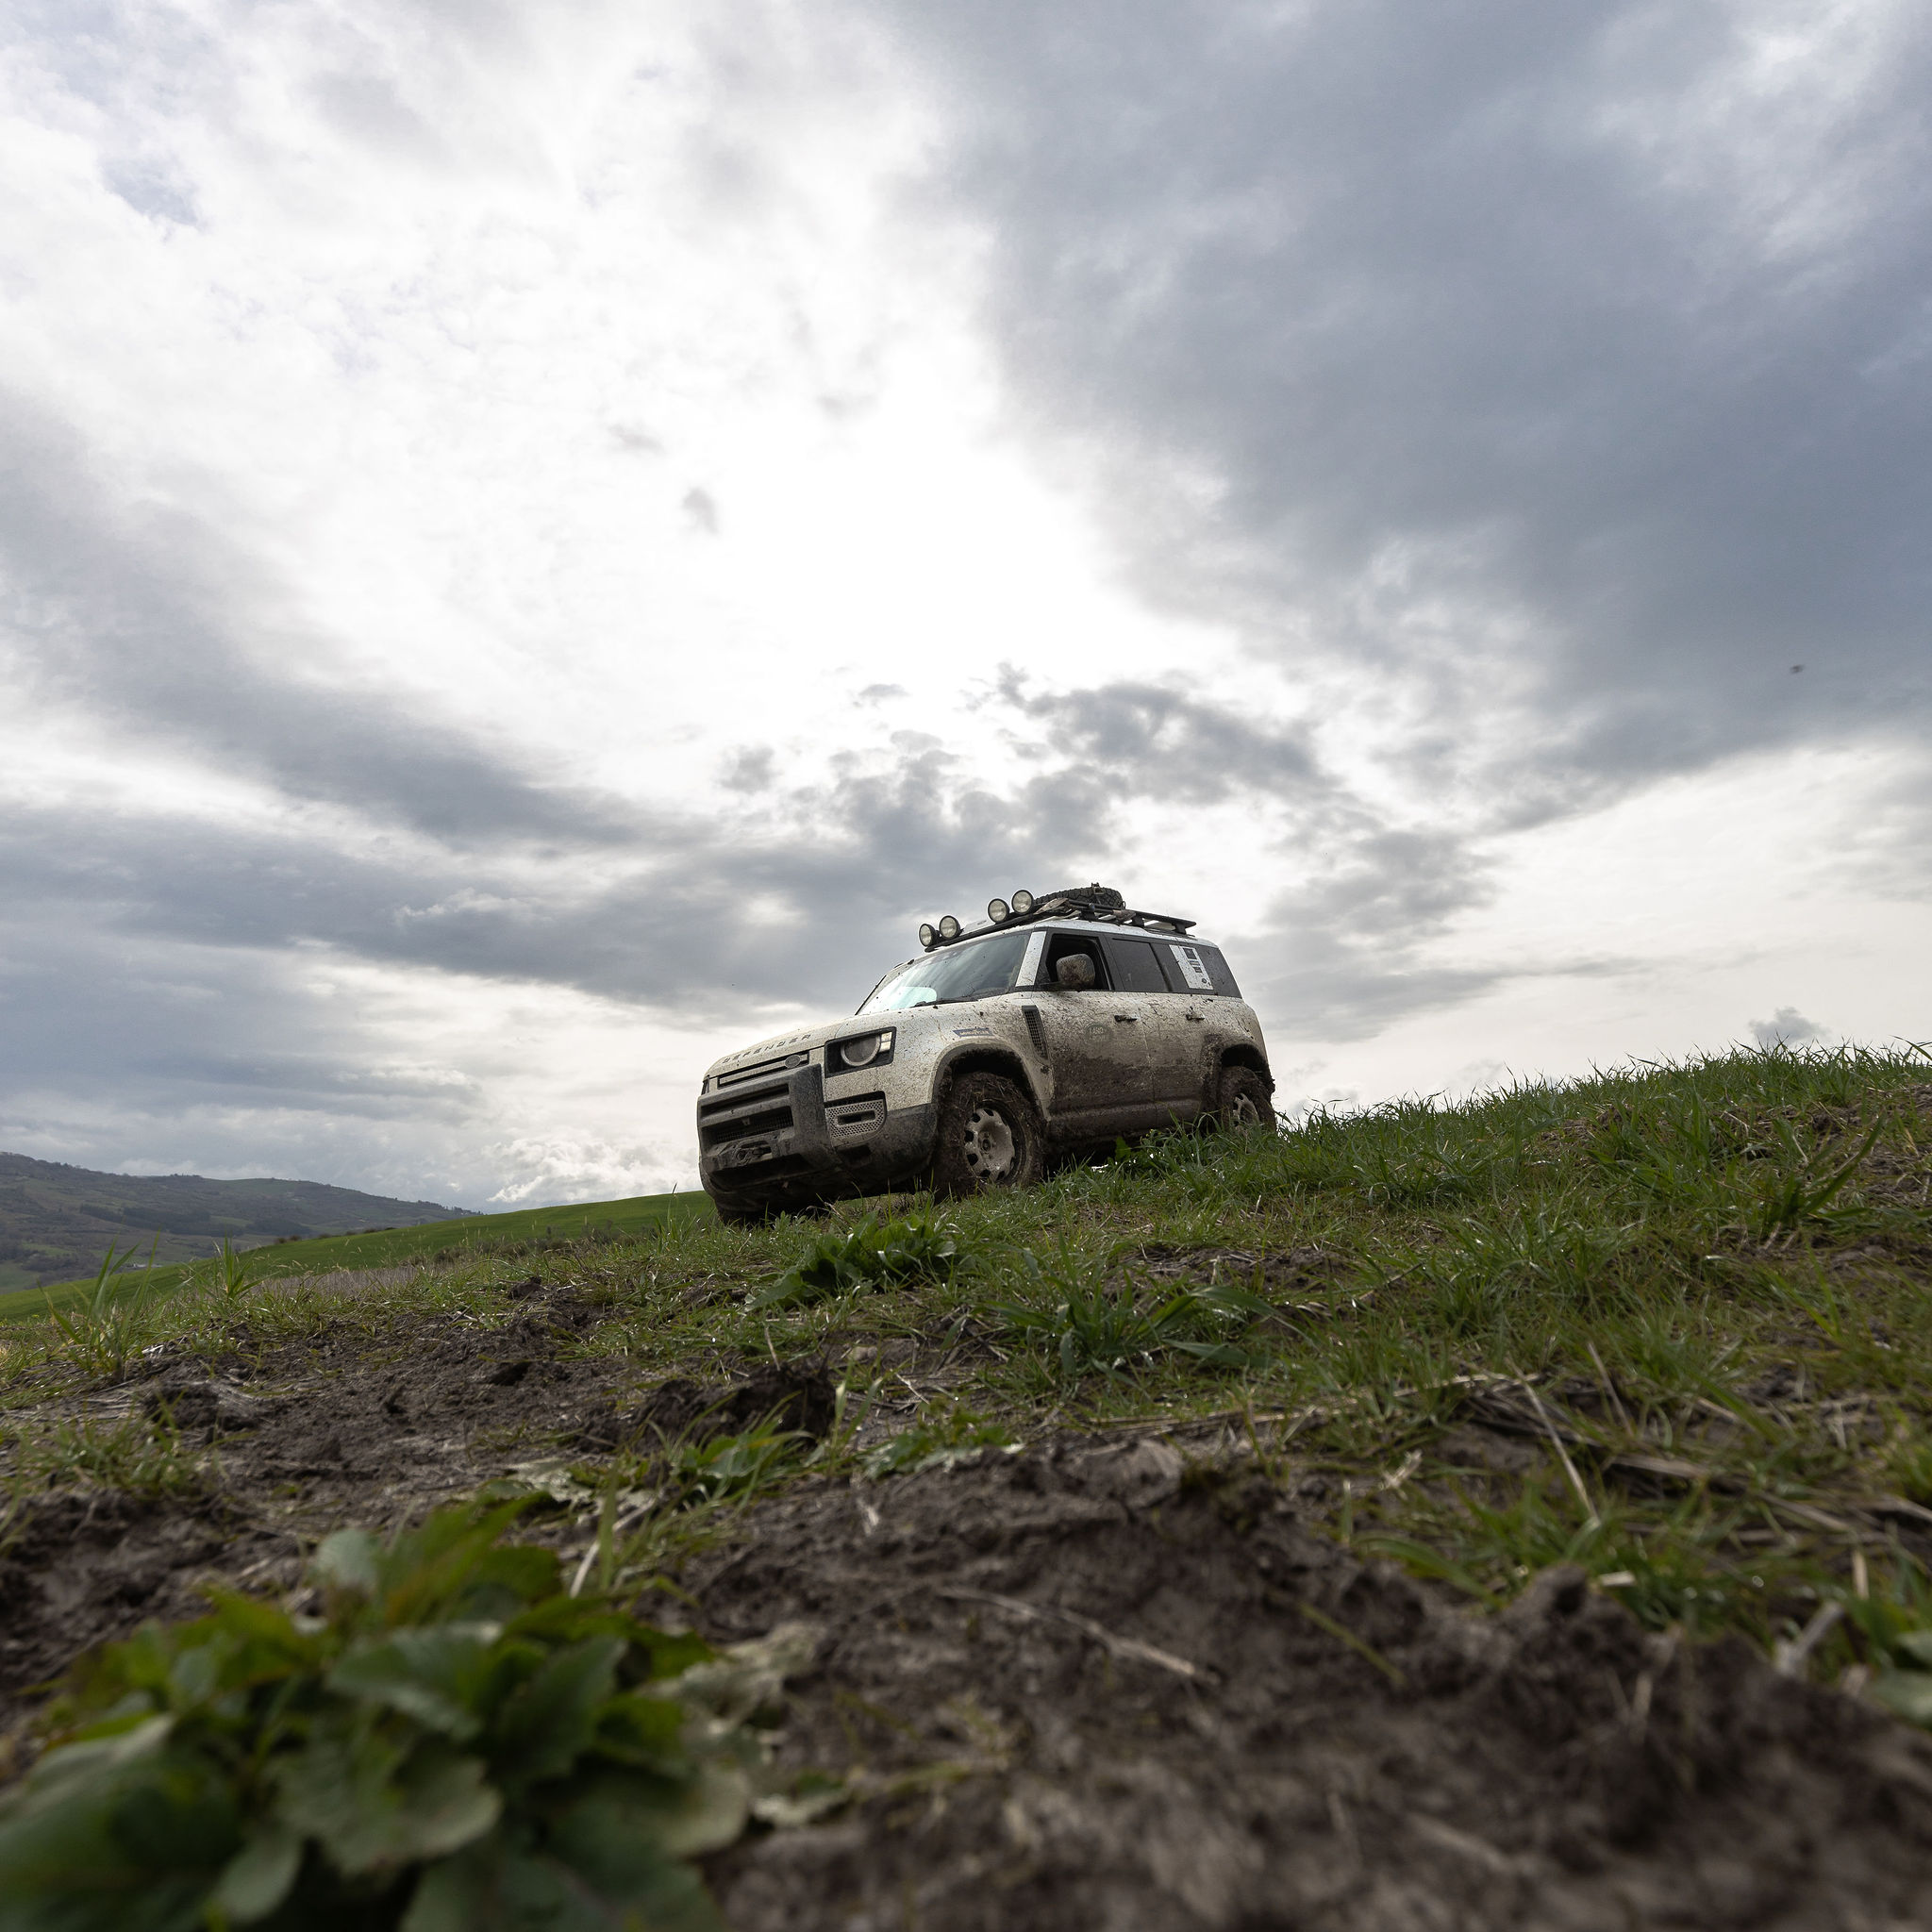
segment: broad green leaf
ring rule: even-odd
[[[1932,1672],[1932,1630],[1916,1630],[1907,1632],[1894,1640],[1892,1647],[1922,1668]]]
[[[633,1693],[618,1695],[607,1701],[597,1714],[591,1748],[603,1757],[679,1779],[690,1773],[690,1761],[680,1743],[687,1715],[683,1706],[669,1700]]]
[[[65,1798],[69,1790],[103,1780],[115,1770],[158,1753],[171,1737],[176,1721],[171,1716],[158,1715],[128,1727],[117,1726],[110,1734],[64,1744],[49,1752],[35,1765],[27,1779],[0,1797],[0,1817]]]
[[[494,1932],[505,1924],[500,1911],[497,1880],[501,1863],[500,1849],[492,1835],[425,1868],[397,1932]]]
[[[483,1728],[477,1702],[484,1690],[496,1625],[448,1625],[399,1631],[379,1641],[357,1648],[340,1660],[326,1676],[328,1688],[340,1695],[367,1699],[401,1712],[462,1742]]]
[[[259,1829],[225,1865],[208,1903],[235,1924],[250,1924],[267,1916],[286,1898],[299,1870],[303,1850],[303,1839],[284,1825],[271,1823]]]
[[[491,1757],[507,1785],[520,1790],[567,1772],[591,1741],[598,1707],[611,1695],[623,1640],[602,1636],[554,1653],[505,1705],[492,1730]]]
[[[1881,1672],[1873,1678],[1868,1688],[1871,1696],[1908,1722],[1932,1728],[1932,1673],[1912,1670]]]
[[[742,1777],[723,1767],[681,1794],[652,1779],[619,1773],[598,1777],[588,1791],[552,1823],[546,1849],[592,1891],[641,1912],[643,1924],[684,1932],[719,1932],[717,1911],[692,1871],[679,1860],[736,1840],[748,1816],[748,1798]]]
[[[446,1854],[489,1831],[501,1812],[501,1796],[486,1783],[483,1763],[439,1742],[421,1743],[412,1752],[367,1726],[320,1726],[304,1750],[276,1766],[280,1820],[295,1832],[316,1839],[344,1874],[358,1874]]]
[[[319,1545],[312,1563],[314,1574],[325,1586],[373,1596],[379,1587],[378,1549],[374,1538],[364,1531],[350,1529],[333,1533]]]
[[[232,1787],[221,1768],[201,1757],[174,1752],[122,1773],[108,1815],[108,1828],[115,1844],[129,1862],[156,1871],[177,1869],[217,1870],[233,1855],[242,1832]]]

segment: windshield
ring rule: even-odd
[[[925,1004],[973,1000],[1012,991],[1031,934],[1022,931],[999,935],[960,947],[938,952],[913,961],[886,977],[859,1009],[863,1013],[899,1010]]]

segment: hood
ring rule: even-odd
[[[793,1053],[804,1055],[841,1029],[851,1028],[855,1024],[851,1015],[808,1024],[760,1041],[718,1058],[706,1070],[706,1078],[741,1066],[766,1059],[781,1059]]]

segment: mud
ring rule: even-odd
[[[1848,1698],[1781,1677],[1741,1642],[1697,1647],[1650,1636],[1575,1573],[1549,1573],[1502,1619],[1474,1618],[1390,1568],[1360,1564],[1235,1459],[1232,1434],[1189,1459],[1153,1434],[1120,1431],[881,1482],[815,1480],[752,1509],[726,1540],[697,1552],[649,1609],[728,1641],[802,1619],[824,1632],[811,1673],[794,1684],[783,1757],[844,1779],[850,1800],[808,1826],[764,1832],[711,1861],[710,1876],[736,1932],[1024,1932],[1024,1928],[1385,1928],[1743,1926],[1863,1932],[1932,1924],[1932,1741]],[[0,1723],[17,1727],[43,1684],[78,1652],[151,1618],[193,1615],[208,1582],[293,1590],[314,1539],[343,1523],[386,1525],[530,1465],[771,1424],[818,1438],[832,1424],[837,1367],[723,1361],[672,1381],[643,1382],[624,1362],[573,1352],[599,1309],[534,1277],[517,1288],[507,1324],[431,1319],[376,1343],[343,1320],[299,1343],[220,1358],[157,1355],[126,1384],[77,1406],[89,1427],[156,1418],[202,1475],[158,1497],[77,1485],[42,1490],[14,1516],[0,1554]],[[1518,1454],[1494,1419],[1465,1424],[1471,1461]],[[533,1516],[530,1533],[576,1548],[590,1533],[575,1514]],[[881,1403],[866,1426],[887,1434],[908,1417]],[[41,1423],[75,1421],[73,1401],[48,1404]],[[1303,1254],[1281,1265],[1318,1277],[1324,1257]],[[1264,1258],[1227,1252],[1229,1272]]]
[[[30,1495],[0,1531],[0,1732],[13,1731],[38,1701],[37,1690],[87,1647],[128,1633],[145,1618],[196,1615],[208,1582],[293,1589],[317,1539],[346,1523],[387,1528],[541,1457],[556,1458],[591,1408],[641,1399],[635,1377],[620,1362],[561,1353],[595,1318],[594,1308],[533,1278],[515,1291],[518,1311],[508,1324],[487,1328],[456,1319],[425,1322],[380,1345],[341,1320],[299,1343],[212,1359],[163,1350],[125,1384],[93,1396],[12,1412],[8,1423],[30,1430],[59,1424],[105,1438],[137,1416],[161,1423],[200,1477],[159,1495],[120,1493],[107,1477]],[[547,1533],[568,1535],[568,1523],[550,1523]]]
[[[848,1776],[862,1800],[836,1821],[748,1841],[713,1861],[711,1878],[737,1932],[991,1932],[991,1928],[1370,1928],[1741,1926],[1859,1932],[1932,1924],[1932,1743],[1844,1697],[1780,1677],[1740,1641],[1698,1648],[1650,1636],[1574,1571],[1547,1572],[1502,1619],[1470,1618],[1388,1567],[1359,1565],[1258,1480],[1192,1479],[1172,1449],[1144,1441],[1050,1444],[965,1469],[797,1494],[761,1509],[752,1536],[688,1575],[711,1631],[734,1639],[800,1617],[824,1628],[814,1675],[796,1686],[786,1755]]]

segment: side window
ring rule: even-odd
[[[1239,989],[1219,949],[1206,944],[1172,942],[1158,948],[1158,956],[1172,990],[1179,992],[1212,993],[1240,998]]]
[[[1095,941],[1083,935],[1063,933],[1052,935],[1046,951],[1041,984],[1051,987],[1056,983],[1058,967],[1060,959],[1077,955],[1087,958],[1093,965],[1095,990],[1108,989],[1110,983],[1106,965],[1100,955],[1100,949]]]
[[[1140,993],[1166,993],[1169,989],[1160,970],[1152,942],[1134,939],[1108,937],[1101,941],[1107,955],[1114,986],[1118,991]]]

